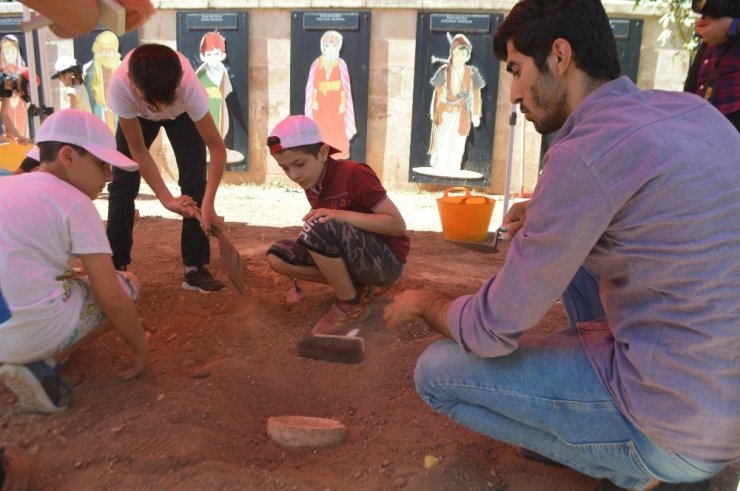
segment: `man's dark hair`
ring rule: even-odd
[[[289,150],[293,150],[312,155],[318,159],[320,149],[325,143],[319,142],[317,143],[297,146],[289,148]],[[269,136],[267,140],[267,146],[272,147],[281,143],[279,137],[275,136]]]
[[[151,43],[139,46],[132,53],[129,59],[129,77],[133,84],[142,92],[146,103],[169,105],[174,102],[183,73],[179,57],[175,51],[164,45]]]
[[[38,142],[40,162],[51,162],[55,160],[60,149],[64,146],[68,146],[74,149],[81,156],[87,155],[88,151],[77,145],[69,143],[53,141]]]
[[[508,56],[507,43],[510,39],[515,48],[524,55],[531,57],[540,72],[546,71],[547,58],[556,39],[562,38],[568,41],[571,46],[575,65],[593,78],[612,80],[620,76],[621,72],[615,40],[606,13],[600,0],[521,0],[513,8],[496,32],[493,44],[494,53],[499,60],[506,61]]]

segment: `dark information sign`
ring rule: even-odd
[[[324,30],[328,29],[343,30],[358,30],[360,21],[360,13],[331,12],[315,13],[307,12],[303,14],[303,28],[306,30]]]
[[[3,33],[16,31],[22,35],[20,25],[22,21],[22,17],[13,16],[15,17],[0,17],[0,32],[4,32]]]
[[[630,31],[630,19],[610,19],[610,26],[614,35],[615,39],[628,39]]]
[[[227,30],[237,30],[239,25],[237,13],[209,12],[210,13],[185,14],[185,19],[186,29],[191,30],[212,30],[217,29],[222,31]]]
[[[464,32],[471,32],[486,33],[490,31],[490,25],[491,19],[490,15],[480,14],[430,14],[430,30],[434,32],[445,32],[449,31]]]

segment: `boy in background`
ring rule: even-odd
[[[330,309],[311,330],[312,334],[344,334],[350,325],[368,318],[372,312],[367,301],[373,286],[388,286],[398,279],[403,269],[411,242],[405,234],[406,226],[402,216],[371,168],[364,164],[352,161],[336,161],[330,155],[339,151],[323,142],[318,125],[307,116],[288,116],[274,128],[267,141],[270,152],[289,178],[304,189],[312,209],[303,217],[305,223],[298,239],[283,239],[272,244],[267,251],[268,261],[273,270],[293,278],[329,284],[335,290],[336,300]]]
[[[102,221],[92,202],[111,177],[111,165],[128,172],[138,169],[137,164],[117,151],[114,138],[106,125],[92,114],[68,108],[53,114],[44,121],[37,135],[41,163],[37,171],[0,179],[0,285],[13,317],[0,324],[0,380],[16,395],[25,410],[49,413],[64,409],[71,401],[72,393],[59,376],[60,363],[74,350],[111,328],[115,329],[133,349],[133,367],[123,374],[124,380],[139,376],[147,363],[148,343],[132,300],[137,298],[139,286],[133,274],[115,271],[110,258],[111,252]],[[68,262],[75,257],[83,263],[84,275],[71,270]]]

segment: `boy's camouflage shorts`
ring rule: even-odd
[[[389,286],[399,278],[404,266],[403,262],[395,256],[377,234],[360,229],[337,220],[330,220],[321,224],[318,219],[304,224],[297,240],[289,239],[279,240],[270,245],[266,254],[273,254],[289,264],[300,266],[316,266],[308,250],[330,258],[343,258],[354,283],[358,285]]]

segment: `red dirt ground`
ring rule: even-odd
[[[233,289],[208,296],[180,289],[179,220],[145,217],[136,229],[133,268],[143,284],[139,313],[156,330],[151,337],[151,363],[139,379],[124,383],[118,376],[130,364],[130,351],[118,336],[109,333],[72,355],[62,374],[75,388],[76,400],[66,411],[50,416],[23,413],[7,390],[0,386],[0,441],[16,441],[28,452],[32,463],[32,490],[122,489],[151,490],[505,490],[524,491],[557,490],[582,491],[594,489],[596,481],[572,471],[521,460],[512,447],[475,434],[432,412],[417,396],[412,383],[416,358],[437,337],[426,326],[416,326],[403,341],[383,326],[382,310],[397,291],[409,288],[430,288],[456,295],[472,292],[501,266],[507,247],[492,256],[464,250],[444,241],[439,232],[411,232],[412,250],[404,277],[391,289],[377,291],[371,301],[373,316],[361,325],[367,358],[360,364],[346,365],[299,358],[294,347],[331,303],[329,287],[304,283],[305,298],[295,305],[286,304],[285,294],[292,284],[287,279],[272,273],[264,260],[265,249],[273,239],[296,236],[298,228],[268,228],[229,223],[226,232],[246,261],[246,298],[240,298]],[[348,426],[348,436],[342,445],[321,449],[281,447],[265,435],[267,417],[293,414],[336,418]],[[565,322],[562,307],[555,304],[538,329],[557,329]],[[717,481],[723,491],[734,490],[734,471]],[[424,459],[428,454],[439,458],[439,465],[425,469]],[[213,242],[213,264],[218,265],[218,247]],[[214,273],[225,279],[225,273],[214,266]]]

